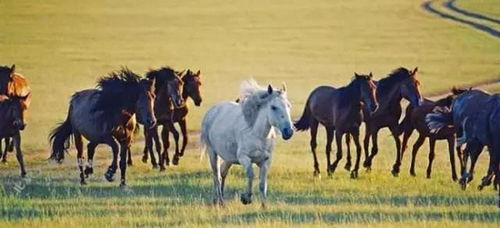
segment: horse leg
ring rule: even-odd
[[[408,141],[412,134],[414,129],[412,128],[407,128],[409,129],[405,129],[403,135],[403,139],[401,149],[401,163],[404,156],[404,154],[408,146]]]
[[[224,160],[220,167],[221,177],[221,193],[223,197],[224,193],[225,181],[229,170],[232,165],[233,164],[225,161]]]
[[[84,169],[83,147],[83,143],[81,134],[79,133],[74,133],[74,137],[75,145],[77,152],[77,165],[80,172],[80,183],[81,185],[85,185],[86,184],[85,180]]]
[[[212,169],[213,175],[213,179],[215,191],[215,195],[214,204],[221,206],[225,205],[224,204],[222,195],[221,182],[221,176],[218,164],[218,157],[216,153],[210,148],[208,148],[207,152],[208,152],[210,164]]]
[[[358,172],[360,164],[361,156],[361,147],[359,137],[359,129],[355,130],[357,131],[351,132],[356,148],[356,159],[355,166],[351,173],[351,178],[355,179],[358,178]]]
[[[314,176],[319,176],[320,172],[319,167],[319,165],[316,153],[317,143],[317,137],[318,121],[314,120],[311,120],[310,131],[311,138],[310,143],[311,150],[313,155],[314,163]],[[328,170],[328,165],[327,168]]]
[[[10,151],[12,151],[13,143],[9,137],[5,137],[7,138],[4,138],[5,144],[4,153],[3,151],[2,158],[2,162],[5,163],[7,162],[7,153]],[[1,151],[1,147],[0,149]]]
[[[98,144],[96,143],[89,142],[87,145],[87,152],[88,156],[87,165],[84,171],[85,177],[88,178],[92,173],[93,175],[93,160],[95,152],[95,148],[96,148]]]
[[[165,166],[163,164],[165,163],[166,167],[170,165],[170,161],[168,153],[168,150],[170,145],[169,138],[169,134],[170,130],[169,130],[167,125],[164,125],[164,126],[161,133],[161,137],[163,145],[163,149],[162,158],[160,161],[160,171],[164,171],[165,170]]]
[[[240,156],[238,159],[239,162],[243,167],[246,172],[247,180],[247,185],[246,190],[245,192],[241,194],[240,198],[241,202],[245,205],[252,203],[252,189],[254,174],[252,166],[251,160],[249,157],[245,156]],[[243,153],[239,153],[237,154],[241,154]]]
[[[396,177],[397,177],[400,171],[401,161],[401,140],[399,137],[399,127],[396,123],[396,125],[390,127],[391,132],[395,141],[396,147],[396,157],[395,162],[391,171],[392,175]]]
[[[21,137],[19,131],[13,136],[13,146],[15,147],[16,151],[16,157],[20,166],[21,176],[22,177],[24,178],[26,175],[26,171],[25,169],[23,157],[21,149]]]
[[[0,158],[2,158],[2,162],[6,163],[5,162],[3,159],[3,155],[4,155],[3,151],[3,147],[2,142],[5,140],[2,138],[0,138]],[[5,150],[5,154],[7,152],[6,148]],[[7,147],[8,146],[4,147],[7,148]]]
[[[145,163],[147,162],[148,158],[148,154],[149,150],[148,145],[148,141],[147,143],[149,136],[149,129],[145,128],[144,127],[143,131],[145,143],[144,145],[143,152],[142,162]]]
[[[186,147],[188,143],[188,135],[186,123],[186,119],[185,118],[180,121],[179,120],[179,124],[183,138],[182,143],[182,147],[180,151],[180,157],[184,156],[184,154]]]
[[[336,141],[337,146],[336,159],[332,165],[331,172],[333,174],[336,168],[342,157],[342,139],[343,133],[339,131],[337,131],[335,135]],[[333,135],[333,132],[332,133]]]
[[[498,165],[495,168],[495,164],[498,164],[497,160],[498,160],[498,155],[495,154],[494,151],[493,147],[490,146],[488,149],[489,149],[489,153],[490,157],[489,164],[486,176],[483,177],[481,183],[478,187],[479,190],[481,190],[492,183],[492,180],[495,174],[495,169],[498,169]]]
[[[128,156],[127,161],[127,165],[129,166],[133,166],[133,164],[131,152],[131,148],[129,147],[127,147],[127,154]]]
[[[336,163],[334,168],[334,166],[332,166],[331,160],[331,156],[332,144],[334,133],[334,128],[325,126],[327,137],[326,147],[325,150],[327,161],[327,170],[328,176],[331,176],[333,173],[337,165]]]
[[[426,176],[429,180],[431,177],[432,169],[432,165],[435,155],[435,144],[436,140],[434,138],[430,137],[429,140],[429,152],[428,159],[427,176]]]
[[[267,177],[268,169],[270,164],[270,160],[268,159],[266,159],[258,165],[259,167],[259,189],[261,200],[261,206],[262,208],[266,208],[267,187]]]
[[[456,172],[455,157],[454,151],[455,145],[455,136],[453,135],[447,139],[448,143],[449,155],[450,159],[451,171],[453,181],[455,182],[458,180]]]
[[[176,129],[173,123],[170,123],[169,129],[173,136],[175,144],[175,153],[172,161],[173,165],[177,166],[179,164],[179,160],[181,156],[179,150],[179,133]]]
[[[160,138],[158,134],[158,127],[154,127],[153,129],[154,133],[152,135],[151,141],[152,140],[151,144],[150,153],[152,154],[154,154],[153,149],[153,144],[156,151],[159,156],[159,161],[157,162],[160,162],[160,155],[162,150]],[[155,155],[151,155],[153,156]]]
[[[121,187],[125,187],[126,185],[126,177],[127,159],[127,153],[129,146],[127,142],[122,142],[120,145],[120,163],[119,161],[121,175],[120,184],[119,186]]]
[[[350,142],[351,134],[346,134],[346,138],[345,140],[347,147],[347,159],[346,163],[344,167],[345,170],[350,171],[352,164],[351,162],[352,158],[351,160],[350,146]]]
[[[426,138],[423,134],[419,134],[419,136],[416,142],[414,143],[412,151],[412,155],[410,169],[410,175],[412,176],[416,176],[415,169],[416,158],[418,151],[425,141],[425,137]]]
[[[104,176],[105,176],[106,180],[110,182],[114,181],[114,175],[118,166],[118,154],[120,149],[119,144],[115,138],[110,136],[107,140],[103,141],[111,147],[113,155],[113,159],[111,164],[108,168]]]
[[[377,129],[371,134],[372,138],[372,142],[373,144],[372,149],[367,161],[365,161],[365,162],[367,166],[364,166],[369,170],[371,170],[371,167],[373,159],[378,153],[378,133],[379,129]]]
[[[367,168],[368,171],[371,167],[371,161],[369,161],[369,149],[370,139],[371,133],[368,124],[365,124],[365,136],[363,142],[363,148],[365,156],[365,161],[364,159],[363,167]]]

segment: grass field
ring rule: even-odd
[[[228,178],[227,209],[212,208],[212,183],[206,158],[201,161],[196,138],[192,138],[190,148],[178,167],[170,167],[163,174],[140,162],[141,143],[134,144],[135,166],[128,170],[128,189],[119,189],[117,183],[107,183],[102,177],[110,158],[109,148],[101,146],[97,154],[96,173],[87,186],[79,186],[74,150],[63,165],[48,164],[47,134],[54,125],[65,118],[69,97],[75,91],[94,86],[97,78],[124,65],[139,73],[144,73],[147,69],[167,65],[180,69],[201,69],[203,76],[203,107],[190,109],[189,129],[196,135],[204,112],[213,104],[222,100],[233,100],[238,94],[239,81],[252,77],[263,83],[287,83],[294,119],[299,116],[309,92],[318,85],[331,84],[338,86],[348,83],[354,72],[373,72],[376,78],[381,78],[399,66],[420,67],[419,79],[426,94],[444,91],[455,85],[463,85],[500,77],[500,43],[498,39],[426,13],[420,7],[421,1],[360,0],[348,1],[200,1],[119,1],[101,0],[75,1],[24,1],[0,0],[0,64],[16,64],[18,71],[27,76],[34,92],[28,119],[28,127],[23,133],[23,147],[28,167],[29,179],[20,180],[14,156],[10,155],[8,164],[0,164],[0,226],[112,226],[119,225],[150,226],[196,226],[245,225],[277,227],[289,225],[314,226],[337,225],[370,226],[490,226],[497,227],[500,222],[500,211],[494,205],[497,195],[489,188],[479,193],[475,188],[486,169],[487,153],[480,159],[474,183],[464,193],[451,180],[445,143],[439,141],[432,180],[426,180],[423,174],[428,152],[426,143],[419,153],[416,179],[408,175],[409,156],[405,156],[400,177],[394,179],[389,173],[394,157],[394,143],[386,129],[379,136],[381,149],[370,173],[361,172],[359,180],[351,180],[347,171],[339,169],[333,177],[313,178],[308,133],[298,133],[288,142],[279,141],[269,176],[269,203],[267,210],[261,210],[258,203],[248,206],[240,205],[238,193],[245,184],[241,167],[234,167]],[[497,14],[498,2],[462,0],[457,5],[492,14]],[[321,131],[319,148],[321,171],[325,171],[323,150],[325,137]],[[498,92],[500,87],[495,85],[489,88]]]

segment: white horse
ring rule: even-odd
[[[246,172],[248,184],[245,192],[241,194],[241,203],[246,204],[252,203],[252,183],[254,176],[252,165],[254,162],[260,169],[260,180],[259,189],[263,207],[265,207],[265,201],[267,189],[267,174],[272,158],[272,153],[275,142],[275,133],[274,128],[278,129],[285,141],[293,136],[292,122],[290,116],[290,104],[287,99],[285,86],[279,90],[274,90],[270,84],[267,89],[260,87],[253,79],[241,83],[241,94],[239,103],[231,102],[222,102],[215,105],[206,112],[202,123],[201,142],[208,153],[211,167],[214,175],[215,198],[214,203],[223,206],[223,192],[225,179],[232,164],[241,164]],[[219,168],[219,157],[223,159]]]

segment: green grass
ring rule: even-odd
[[[279,140],[269,178],[269,208],[264,211],[259,208],[257,196],[253,205],[244,206],[239,203],[238,194],[245,184],[241,167],[233,168],[228,180],[227,209],[217,209],[211,206],[212,183],[206,158],[200,162],[196,137],[179,167],[169,167],[166,173],[159,173],[139,161],[140,141],[134,145],[135,166],[129,169],[127,190],[118,189],[117,183],[106,183],[102,177],[110,158],[109,148],[101,147],[98,152],[96,173],[87,186],[79,187],[74,150],[63,165],[47,164],[48,151],[47,134],[66,115],[69,96],[77,90],[93,87],[97,78],[124,65],[142,74],[149,68],[168,64],[178,69],[202,69],[204,105],[200,108],[192,107],[188,127],[197,132],[204,112],[213,104],[222,100],[233,100],[238,94],[238,85],[241,80],[252,77],[263,83],[287,83],[294,119],[300,115],[307,95],[315,87],[322,84],[344,85],[349,81],[354,72],[373,72],[376,78],[381,78],[399,66],[420,67],[419,79],[426,94],[446,90],[455,85],[463,85],[500,76],[500,42],[490,36],[436,17],[420,10],[421,1],[375,1],[361,0],[336,2],[314,1],[149,1],[143,4],[136,1],[5,1],[0,0],[0,64],[17,64],[17,69],[29,79],[33,90],[33,101],[29,111],[28,126],[23,133],[23,146],[31,179],[29,183],[18,178],[18,169],[14,157],[10,155],[8,164],[0,164],[0,226],[52,226],[179,225],[190,226],[247,225],[275,227],[288,225],[321,226],[336,224],[387,226],[498,226],[500,213],[494,206],[495,194],[490,188],[480,192],[474,189],[485,170],[487,154],[480,159],[474,183],[465,193],[451,182],[446,144],[439,142],[432,181],[423,177],[427,154],[427,143],[420,151],[417,163],[417,178],[408,176],[408,151],[399,178],[392,178],[389,172],[393,160],[394,146],[388,131],[383,130],[379,137],[381,149],[371,173],[360,172],[360,180],[350,180],[347,172],[340,168],[333,178],[313,178],[308,133],[297,133],[289,143]],[[319,149],[322,173],[324,171],[324,133],[321,129]]]

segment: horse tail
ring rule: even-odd
[[[60,163],[64,159],[64,155],[70,147],[70,140],[73,133],[73,128],[71,122],[69,118],[70,111],[66,120],[58,125],[57,127],[52,130],[49,136],[49,140],[52,146],[52,151],[49,159],[53,159]]]
[[[299,120],[294,123],[294,125],[297,131],[304,131],[309,129],[312,116],[309,106],[310,97],[309,97],[305,105],[303,113]]]
[[[442,128],[447,125],[452,125],[453,123],[453,115],[450,109],[446,108],[438,107],[436,107],[432,113],[427,114],[425,120],[431,132],[437,132]]]
[[[412,126],[411,125],[411,120],[412,116],[411,114],[413,110],[412,106],[410,105],[406,108],[405,116],[402,121],[398,126],[398,133],[397,135],[399,136],[405,132],[411,130]]]

